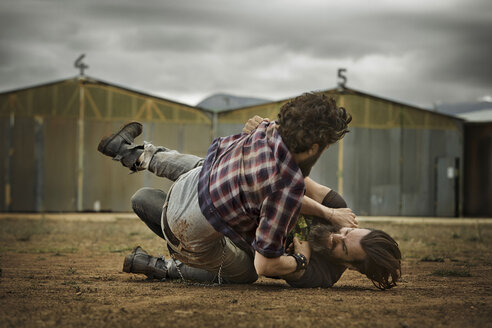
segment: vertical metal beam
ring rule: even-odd
[[[58,87],[59,86],[55,85],[53,87],[53,103],[51,113],[53,116],[56,115],[58,106]]]
[[[35,144],[34,151],[35,173],[35,212],[44,212],[43,201],[44,167],[44,141],[43,128],[44,122],[42,116],[34,116],[34,140]]]
[[[212,140],[218,137],[218,112],[213,112],[212,117]]]
[[[337,173],[338,183],[338,188],[337,192],[342,196],[343,196],[343,166],[344,146],[343,139],[341,139],[338,143],[338,169]],[[343,107],[345,106],[344,95],[340,95],[339,102],[338,106]]]
[[[184,137],[185,137],[184,130],[184,126],[182,123],[178,125],[178,135],[177,146],[177,150],[181,153],[185,152],[184,151],[185,146]]]
[[[399,187],[400,191],[399,200],[399,211],[398,213],[400,216],[403,215],[403,196],[404,188],[405,168],[404,155],[405,145],[405,141],[404,137],[405,133],[404,120],[403,107],[399,106],[399,117],[400,123],[399,121],[400,132],[399,167]]]
[[[11,197],[11,186],[12,164],[12,159],[14,150],[13,147],[13,139],[15,123],[15,114],[12,107],[11,109],[9,122],[8,141],[7,139],[8,146],[7,144],[8,151],[6,165],[6,170],[5,193],[5,208],[7,212],[11,211],[12,198]]]
[[[84,163],[84,128],[85,108],[84,85],[84,80],[79,78],[79,115],[77,124],[78,128],[77,141],[78,156],[77,171],[77,211],[81,212],[83,210],[83,206],[84,172],[83,161]]]
[[[108,88],[106,90],[107,99],[107,103],[106,118],[109,119],[112,117],[113,103],[113,96],[112,89]],[[132,118],[134,118],[134,112],[133,108],[135,107],[133,97],[132,100]]]

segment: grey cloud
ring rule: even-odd
[[[24,61],[35,62],[41,49],[44,57],[54,57],[54,62],[45,62],[42,71],[31,66],[30,71],[51,81],[54,75],[73,75],[72,61],[80,52],[86,52],[90,68],[88,73],[106,80],[136,88],[180,94],[226,91],[242,94],[276,97],[300,90],[331,87],[335,85],[335,77],[325,77],[337,62],[358,62],[374,54],[383,58],[408,56],[412,59],[398,89],[384,86],[384,82],[364,83],[378,92],[389,92],[400,98],[413,99],[417,102],[432,101],[432,97],[442,97],[427,90],[420,91],[414,86],[424,80],[443,86],[442,92],[451,93],[459,87],[455,81],[460,81],[473,87],[468,93],[490,89],[492,74],[489,62],[492,53],[490,1],[454,1],[458,5],[429,10],[419,8],[412,11],[394,4],[389,6],[362,2],[357,6],[350,7],[342,3],[325,2],[315,6],[298,2],[258,1],[243,2],[214,0],[210,1],[95,1],[69,2],[57,0],[33,1],[19,0],[15,1],[5,0],[0,6],[0,69],[2,73],[0,89],[9,84],[8,80],[30,81]],[[309,62],[295,75],[282,75],[282,65],[289,65],[296,57]],[[366,81],[372,77],[361,76],[360,80]],[[285,71],[290,72],[293,68],[285,66]],[[263,73],[272,71],[271,77]],[[120,67],[127,67],[122,73]]]

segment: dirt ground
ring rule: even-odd
[[[492,327],[492,220],[414,220],[362,219],[362,226],[382,229],[393,235],[400,245],[403,253],[403,279],[396,288],[388,291],[378,291],[367,278],[354,271],[346,272],[332,289],[294,289],[280,281],[263,278],[253,285],[240,285],[215,287],[193,286],[177,281],[170,282],[146,281],[144,276],[122,273],[123,257],[138,244],[151,253],[167,255],[163,242],[138,220],[127,214],[105,215],[11,216],[3,214],[0,219],[0,327],[7,327],[141,327],[330,327]]]

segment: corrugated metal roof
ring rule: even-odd
[[[210,113],[212,112],[207,109],[187,104],[168,99],[130,88],[113,83],[87,76],[82,77],[76,76],[77,77],[70,78],[39,84],[29,86],[10,90],[6,91],[0,92],[0,95],[3,95],[31,89],[36,88],[44,87],[66,82],[76,82],[81,80],[85,83],[92,84],[99,84],[105,86],[110,86],[121,89],[141,95],[147,97],[166,101],[171,103],[188,107]]]
[[[463,121],[463,119],[455,116],[439,112],[429,109],[422,108],[417,106],[405,103],[388,98],[385,98],[360,91],[353,89],[344,87],[346,88],[334,88],[325,90],[315,91],[316,92],[328,93],[339,94],[348,94],[357,95],[370,98],[377,100],[385,101],[404,106],[409,107],[413,109],[425,112],[430,112],[437,115],[461,121]],[[259,105],[248,106],[226,110],[220,111],[220,114],[231,112],[238,110],[242,110],[259,106],[270,104],[277,104],[285,102],[295,97],[287,98],[280,100],[269,102]]]

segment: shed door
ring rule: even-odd
[[[459,158],[451,157],[441,157],[436,159],[436,190],[435,211],[435,215],[439,217],[453,217],[458,216],[458,197],[459,169]]]

